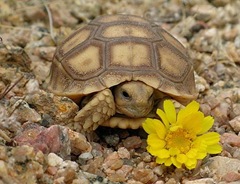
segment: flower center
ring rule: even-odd
[[[179,150],[179,151],[183,153],[187,153],[190,150],[192,141],[192,136],[185,130],[181,128],[176,129],[178,130],[172,131],[171,131],[167,134],[165,139],[167,144],[166,145],[168,149],[171,148],[175,148]]]

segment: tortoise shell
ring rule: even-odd
[[[98,17],[82,28],[77,30],[68,37],[57,47],[50,72],[48,89],[55,94],[62,95],[69,97],[76,101],[89,94],[113,87],[125,81],[141,81],[157,90],[165,93],[182,103],[184,103],[196,97],[196,93],[193,69],[192,63],[185,49],[180,42],[159,26],[151,23],[141,17],[129,15],[107,15]]]

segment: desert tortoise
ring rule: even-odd
[[[48,89],[55,94],[69,97],[79,104],[80,110],[74,120],[83,124],[84,129],[89,130],[94,130],[100,125],[115,127],[136,129],[140,126],[142,121],[155,111],[165,96],[172,98],[184,104],[196,98],[197,93],[195,87],[193,68],[191,61],[184,47],[171,35],[159,26],[151,23],[141,17],[129,15],[108,15],[98,17],[84,27],[77,30],[67,38],[57,47],[50,72]]]

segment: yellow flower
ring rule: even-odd
[[[206,154],[216,154],[221,152],[222,148],[219,143],[220,137],[219,133],[213,132],[207,132],[212,126],[215,120],[210,116],[205,117],[203,113],[199,111],[199,103],[193,101],[184,108],[180,110],[177,115],[174,105],[171,100],[165,100],[163,106],[164,111],[160,109],[157,109],[157,113],[161,120],[155,119],[147,118],[143,124],[144,130],[149,134],[147,140],[147,149],[149,153],[156,157],[156,162],[160,164],[164,164],[167,166],[174,165],[178,168],[180,168],[184,165],[189,169],[195,168],[198,160],[202,159],[208,155]]]

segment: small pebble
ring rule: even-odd
[[[237,134],[238,133],[240,132],[240,116],[238,116],[233,119],[229,121],[229,123]]]
[[[76,154],[74,155],[78,155],[82,153],[87,152],[87,153],[91,152],[92,148],[91,144],[89,143],[84,135],[78,132],[72,130],[68,128],[67,130],[71,145],[71,153]]]
[[[159,176],[161,176],[164,172],[164,170],[162,166],[160,166],[162,165],[158,166],[153,169],[154,173],[158,175]]]
[[[37,80],[35,79],[30,79],[26,85],[26,89],[28,94],[35,93],[39,91],[39,84]]]
[[[41,116],[40,115],[35,109],[31,108],[27,102],[23,100],[18,100],[14,103],[13,108],[13,116],[15,116],[17,121],[24,123],[29,121],[30,122],[39,122],[41,120]]]
[[[5,160],[9,157],[7,155],[7,151],[6,147],[0,145],[0,160],[6,161]]]
[[[47,172],[51,175],[55,175],[57,172],[58,168],[53,166],[49,166],[47,169]]]
[[[142,142],[143,141],[139,138],[141,137],[136,136],[133,136],[126,138],[123,142],[124,147],[129,150],[129,149],[133,149],[138,148],[141,146]]]
[[[83,154],[79,155],[79,158],[85,160],[89,160],[93,158],[93,155],[91,153],[87,152],[84,152],[86,153],[81,153]]]
[[[47,157],[48,165],[54,167],[61,165],[63,161],[63,159],[54,153],[49,153]]]
[[[140,169],[136,168],[134,169],[133,170],[133,177],[134,179],[143,183],[153,183],[157,181],[157,177],[153,172],[151,169]]]
[[[212,178],[201,178],[203,179],[199,179],[190,181],[185,181],[184,184],[214,184],[217,182]]]
[[[123,164],[123,160],[121,160],[117,152],[112,152],[114,153],[109,154],[104,161],[103,166],[103,168],[107,169],[110,168],[112,170],[116,170],[122,167]]]
[[[116,146],[119,142],[120,139],[118,135],[116,134],[112,134],[114,135],[109,135],[104,137],[104,139],[108,145],[112,146]]]
[[[7,175],[8,171],[7,167],[4,161],[0,160],[0,171],[1,175]]]
[[[152,156],[147,152],[143,152],[141,155],[142,160],[145,162],[151,162],[152,158]]]
[[[232,133],[223,133],[225,134],[221,135],[221,143],[224,144],[228,144],[232,146],[240,147],[240,136],[237,135]]]
[[[118,150],[118,154],[121,159],[127,158],[125,159],[130,159],[130,152],[124,147],[120,147]]]

